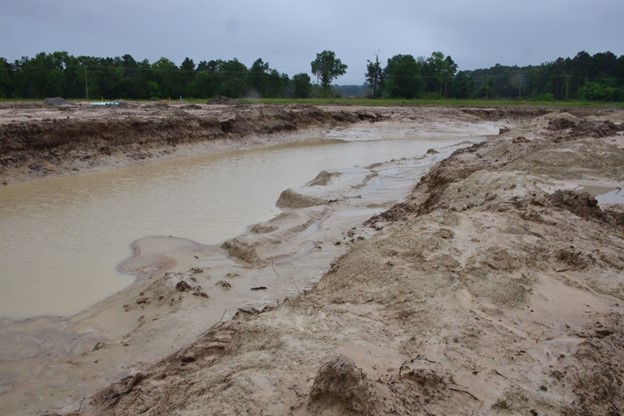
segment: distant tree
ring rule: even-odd
[[[293,86],[293,96],[296,98],[310,98],[312,90],[311,80],[308,74],[304,73],[300,73],[295,75],[294,75],[292,80]]]
[[[375,62],[371,62],[370,60],[367,60],[366,82],[371,92],[373,98],[377,98],[381,96],[383,80],[384,80],[384,72],[378,57],[378,52],[375,55]]]
[[[624,85],[618,87],[617,82],[614,78],[605,78],[598,81],[588,81],[579,88],[578,93],[579,98],[590,101],[618,101],[624,99]]]
[[[322,52],[317,54],[315,60],[311,62],[311,71],[321,82],[322,90],[325,95],[330,95],[331,93],[330,85],[332,80],[346,73],[348,66],[335,57],[335,53],[333,51],[325,50]]]
[[[265,97],[267,96],[269,79],[269,63],[265,63],[262,59],[257,59],[252,65],[249,71],[247,79],[248,87],[252,96]]]
[[[459,71],[454,80],[453,85],[451,91],[451,96],[454,98],[467,98],[471,95],[473,88],[473,84],[472,80],[468,74],[463,71]]]
[[[183,71],[187,74],[192,74],[195,69],[195,64],[193,60],[187,57],[186,57],[182,63],[181,62],[180,69]]]
[[[610,52],[602,52],[591,55],[583,50],[571,58],[560,58],[535,66],[505,66],[498,64],[489,68],[458,72],[453,59],[436,50],[429,58],[414,58],[410,55],[398,55],[388,60],[388,65],[383,69],[378,58],[367,61],[366,86],[344,86],[332,88],[332,80],[347,72],[345,67],[332,51],[322,51],[312,63],[313,74],[318,77],[315,85],[310,84],[310,76],[291,79],[259,58],[249,70],[235,59],[229,61],[219,60],[201,61],[197,65],[188,57],[178,66],[165,57],[151,64],[147,59],[138,61],[128,54],[118,57],[71,56],[66,52],[41,53],[10,62],[0,56],[0,96],[31,99],[57,95],[69,98],[85,97],[88,89],[90,97],[125,98],[176,97],[180,95],[206,98],[217,94],[239,97],[254,91],[265,97],[317,97],[338,94],[345,96],[360,96],[362,87],[367,94],[409,98],[427,96],[502,98],[531,97],[552,97],[557,100],[581,98],[585,100],[624,100],[624,56],[617,56]]]
[[[412,55],[402,55],[400,54],[388,59],[384,74],[385,79],[384,86],[384,93],[388,96],[393,97],[406,98],[408,99],[416,97],[423,93],[424,84],[420,74],[422,64],[419,64]]]
[[[457,71],[457,65],[450,56],[446,56],[441,52],[435,50],[425,62],[425,66],[424,71],[427,78],[427,83],[429,86],[428,91],[437,93],[442,97],[448,95],[449,87]]]
[[[161,98],[162,95],[160,85],[155,81],[148,81],[147,84],[147,90],[149,98],[155,98],[153,99]]]
[[[183,94],[189,95],[190,89],[190,85],[195,77],[195,64],[193,60],[187,57],[181,64],[179,69],[181,82],[181,89],[180,93]]]
[[[17,65],[19,65],[21,78],[20,95],[24,98],[42,98],[48,96],[53,96],[64,95],[64,80],[65,60],[69,55],[65,52],[56,52],[49,54],[41,52],[31,59],[23,57]]]
[[[201,70],[197,72],[195,77],[188,87],[187,95],[197,98],[206,98],[214,96],[217,94],[219,86],[219,81],[216,73],[206,70]]]
[[[287,74],[280,74],[276,69],[271,69],[268,74],[267,79],[267,85],[266,96],[270,98],[285,97],[288,93],[288,89],[290,80]]]
[[[220,61],[218,67],[218,71],[220,82],[219,94],[225,96],[232,98],[237,98],[245,96],[247,91],[247,82],[248,70],[246,66],[235,58],[227,61]]]
[[[176,64],[170,60],[164,57],[151,64],[152,74],[155,78],[151,80],[158,83],[160,87],[161,97],[163,98],[172,97],[176,98],[182,94],[182,89],[179,70]]]
[[[220,66],[223,62],[222,60],[212,60],[210,61],[200,61],[196,69],[197,72],[202,71],[207,71],[215,73],[217,72]]]
[[[479,98],[494,98],[496,93],[495,88],[495,83],[493,79],[488,79],[486,83],[482,85],[477,94]]]
[[[0,58],[0,98],[8,98],[12,96],[12,91],[13,87],[12,82],[12,65],[8,63],[5,58]]]

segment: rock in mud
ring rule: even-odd
[[[182,280],[181,281],[177,283],[175,287],[177,291],[182,292],[191,291],[192,289],[191,285],[189,285],[186,281]]]
[[[216,285],[221,287],[225,289],[227,289],[231,288],[231,284],[228,282],[224,280],[221,280],[217,282]]]

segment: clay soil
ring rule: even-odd
[[[149,290],[133,293],[126,313],[138,319],[118,343],[132,349],[132,372],[112,383],[98,386],[96,377],[89,380],[97,393],[84,397],[76,394],[43,414],[102,415],[236,415],[240,414],[345,415],[517,415],[618,415],[624,413],[624,211],[621,204],[598,205],[595,194],[624,185],[623,111],[577,110],[551,112],[539,109],[445,109],[285,108],[266,107],[202,109],[164,108],[154,120],[128,121],[123,130],[133,131],[135,121],[155,141],[112,143],[117,135],[102,134],[98,140],[83,146],[66,142],[54,147],[29,145],[28,131],[54,130],[53,123],[68,127],[106,124],[98,120],[27,121],[17,116],[0,124],[1,152],[5,178],[9,181],[35,177],[31,163],[41,164],[57,151],[62,173],[71,172],[73,147],[82,154],[93,154],[108,146],[119,161],[149,151],[153,156],[174,147],[161,127],[173,119],[189,120],[201,142],[206,132],[199,133],[202,117],[192,111],[215,112],[214,119],[245,120],[245,114],[275,114],[286,129],[321,128],[376,122],[382,127],[418,131],[418,125],[498,123],[503,134],[458,150],[417,181],[407,199],[347,231],[348,250],[334,260],[314,288],[277,304],[241,310],[229,319],[223,319],[173,352],[142,355],[141,338],[166,343],[167,336],[142,338],[149,331],[164,331],[153,318],[158,314],[176,313],[178,302],[167,302],[172,293],[201,301],[202,296],[193,279],[203,272],[191,267],[175,276],[166,273],[166,257]],[[246,258],[245,269],[273,268],[257,245],[240,240],[228,248],[232,257]],[[113,345],[84,341],[81,354],[67,353],[64,363],[77,367],[96,364]],[[237,131],[236,122],[213,125],[216,136],[231,138],[282,131]],[[11,335],[45,334],[37,320],[30,322],[31,331],[12,329]],[[6,388],[0,402],[17,404],[16,396],[20,387]],[[259,235],[275,230],[270,222],[252,228]],[[63,381],[61,360],[55,358],[59,370],[46,373]],[[182,243],[179,252],[202,254],[200,250]],[[317,186],[323,187],[333,179],[321,174]],[[111,129],[126,118],[108,121]],[[97,313],[113,316],[103,305]],[[30,363],[25,358],[21,369],[28,370]]]

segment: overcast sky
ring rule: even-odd
[[[497,63],[508,65],[540,64],[561,57],[572,57],[582,49],[592,54],[609,50],[619,56],[624,54],[624,0],[295,0],[0,0],[0,56],[12,61],[23,56],[33,57],[38,52],[66,51],[73,55],[112,57],[130,54],[137,60],[148,59],[152,62],[165,56],[179,65],[186,56],[197,62],[203,60],[236,58],[249,67],[255,59],[261,58],[273,68],[291,75],[301,72],[310,73],[310,63],[321,50],[331,49],[348,67],[347,74],[337,80],[337,84],[363,83],[366,63],[378,51],[381,62],[397,54],[428,57],[435,50],[451,56],[461,69],[474,69],[492,66]]]

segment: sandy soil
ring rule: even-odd
[[[624,151],[620,146],[624,111],[549,112],[541,110],[374,109],[384,118],[371,125],[357,122],[348,128],[355,135],[358,129],[396,134],[429,134],[435,128],[475,129],[476,125],[511,129],[500,136],[455,151],[452,155],[427,155],[439,161],[417,184],[407,199],[391,207],[375,206],[374,193],[359,191],[377,175],[393,170],[405,160],[363,168],[358,182],[344,182],[339,175],[323,172],[303,189],[286,191],[278,201],[286,213],[216,248],[176,239],[148,239],[137,242],[134,256],[122,266],[141,277],[135,286],[68,320],[41,318],[19,323],[0,321],[2,339],[0,407],[7,414],[68,413],[77,415],[178,414],[407,414],[621,414],[624,410],[624,323],[624,210],[621,205],[599,206],[587,190],[615,188],[624,182]],[[229,310],[229,297],[238,290],[257,296],[247,305]],[[293,284],[290,293],[271,293],[272,279],[289,279]],[[205,313],[213,303],[224,311],[220,317]]]

